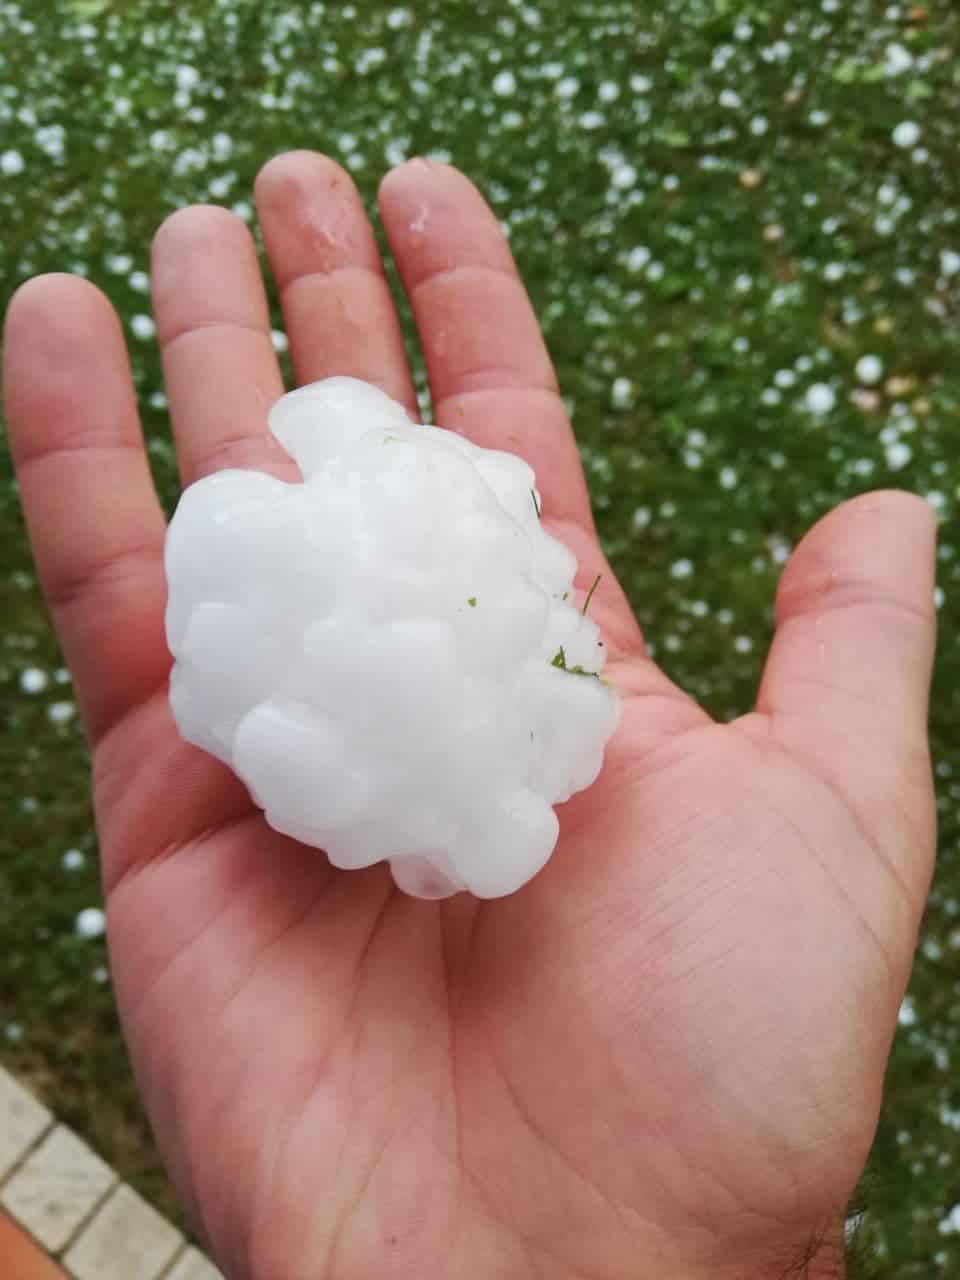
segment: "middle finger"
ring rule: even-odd
[[[352,376],[377,385],[416,416],[417,404],[400,327],[373,231],[352,178],[332,160],[315,152],[299,151],[277,156],[262,169],[255,185],[256,200],[269,260],[280,295],[296,378],[300,385],[335,375]]]

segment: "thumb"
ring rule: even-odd
[[[927,739],[927,713],[936,628],[934,594],[936,520],[926,500],[902,491],[876,491],[848,501],[820,520],[798,545],[783,572],[777,595],[775,636],[762,679],[757,710],[768,717],[779,740],[799,754],[848,800],[868,831],[908,837],[894,846],[915,848],[918,832],[932,845],[932,790]]]

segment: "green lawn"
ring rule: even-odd
[[[82,271],[109,293],[126,321],[157,482],[170,506],[177,487],[146,292],[150,235],[165,214],[183,203],[215,200],[251,218],[251,178],[267,156],[292,146],[325,149],[346,164],[370,199],[384,168],[418,152],[448,157],[479,181],[508,228],[572,407],[604,542],[665,667],[721,716],[749,707],[770,631],[773,586],[786,551],[816,517],[850,494],[891,483],[925,494],[940,513],[940,655],[931,717],[942,816],[940,865],[890,1072],[884,1120],[869,1171],[864,1239],[883,1261],[882,1274],[900,1278],[960,1275],[960,1235],[943,1228],[960,1195],[960,1088],[952,1061],[960,1034],[960,796],[957,514],[960,480],[960,7],[934,0],[923,11],[856,0],[679,3],[609,0],[564,4],[437,0],[346,5],[270,0],[0,1],[0,307],[23,279],[49,269]],[[76,914],[100,901],[86,767],[69,686],[34,579],[9,461],[0,450],[0,798],[0,1057],[164,1209],[173,1205],[146,1133],[114,1016],[103,942],[76,936]]]

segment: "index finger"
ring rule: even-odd
[[[170,663],[162,629],[166,594],[162,563],[165,523],[146,460],[121,324],[106,298],[88,282],[71,276],[53,275],[35,278],[20,289],[9,305],[4,332],[3,363],[5,410],[22,503],[40,579],[71,671],[84,723],[94,743],[126,713],[164,685]]]

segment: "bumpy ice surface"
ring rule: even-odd
[[[397,885],[415,896],[437,898],[465,889],[482,898],[517,890],[543,866],[556,844],[559,824],[552,806],[594,782],[619,713],[617,696],[597,677],[606,654],[596,626],[572,604],[575,557],[540,525],[534,472],[517,456],[476,446],[451,432],[416,424],[378,388],[337,377],[293,392],[273,406],[269,427],[300,467],[304,483],[287,483],[261,472],[233,470],[213,474],[186,489],[171,524],[166,547],[168,644],[176,660],[169,689],[173,711],[183,737],[224,761],[241,777],[273,828],[322,849],[338,868],[360,868],[388,858]]]

